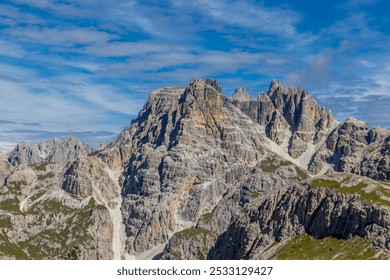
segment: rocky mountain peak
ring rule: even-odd
[[[274,92],[278,89],[284,89],[284,88],[279,80],[273,79],[270,84],[270,86],[268,91],[268,95],[272,95],[270,94]]]
[[[248,102],[252,101],[252,98],[249,93],[246,92],[245,88],[241,87],[237,87],[232,96],[231,99],[236,100],[240,102]]]
[[[187,86],[183,95],[182,104],[182,114],[191,114],[196,122],[204,123],[205,125],[206,120],[213,116],[219,118],[218,116],[223,114],[223,101],[222,90],[220,90],[218,81],[216,80],[208,79],[204,81],[200,79],[195,79]]]
[[[207,80],[206,78],[205,84],[210,86],[212,87],[220,93],[222,94],[223,92],[219,85],[219,84],[218,80],[209,78]]]
[[[65,163],[72,160],[76,159],[80,154],[87,154],[93,151],[92,147],[87,143],[79,141],[74,135],[71,138],[65,139],[54,138],[46,141],[43,141],[38,144],[29,144],[25,142],[19,143],[8,155],[8,160],[12,165],[17,166],[23,164],[38,164],[45,161],[52,162],[61,163]]]
[[[288,152],[293,158],[297,158],[303,155],[310,143],[316,144],[320,142],[327,130],[331,128],[335,122],[333,115],[329,112],[327,112],[311,97],[307,91],[299,88],[285,88],[279,80],[272,80],[267,94],[262,93],[258,97],[256,102],[250,102],[250,100],[245,98],[236,98],[233,103],[253,120],[266,127],[267,136],[277,144],[285,146]]]

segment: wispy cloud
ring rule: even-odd
[[[12,29],[7,31],[8,34],[13,36],[17,39],[24,41],[38,43],[48,45],[74,46],[81,44],[89,44],[104,43],[112,39],[117,38],[117,36],[106,33],[107,32],[98,31],[93,28],[50,28],[28,27],[24,27],[22,28],[18,28]]]
[[[249,28],[259,33],[263,33],[271,35],[287,36],[291,36],[297,33],[295,26],[300,19],[299,14],[283,7],[267,7],[253,1],[233,1],[229,0],[219,1],[195,0],[197,1],[174,1],[174,4],[178,6],[189,6],[193,9],[196,9],[207,16],[207,20],[212,22],[213,20],[224,24],[223,25],[233,26],[245,28]]]
[[[0,47],[1,53],[0,51],[0,56],[13,57],[22,57],[22,56],[24,52],[22,48],[18,45],[4,40],[0,39]]]

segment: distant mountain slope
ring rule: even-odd
[[[89,144],[81,142],[74,137],[64,140],[56,138],[44,141],[36,145],[23,142],[19,143],[8,155],[8,159],[11,164],[15,166],[22,164],[37,164],[43,162],[52,162],[59,163],[63,164],[76,159],[79,154],[87,154],[93,151],[92,147]]]

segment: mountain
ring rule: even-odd
[[[324,108],[319,106],[315,100],[303,89],[286,88],[276,80],[272,80],[268,94],[260,94],[255,102],[247,93],[243,99],[243,88],[238,88],[232,97],[233,103],[254,121],[264,126],[268,138],[274,141],[286,152],[298,162],[300,166],[313,174],[324,173],[330,169],[341,172],[349,172],[373,178],[379,180],[390,180],[389,166],[390,160],[389,154],[390,136],[390,131],[377,127],[369,128],[368,124],[350,117],[341,123],[335,120],[330,111],[326,112]]]
[[[87,154],[93,151],[92,147],[87,143],[80,142],[76,137],[70,137],[69,139],[63,140],[58,138],[54,138],[40,143],[36,145],[23,142],[19,143],[8,155],[8,160],[12,165],[17,166],[23,164],[31,165],[40,163],[45,162],[54,162],[64,164],[70,161],[74,160],[81,154]]]
[[[279,259],[289,258],[326,259],[386,259],[390,258],[390,198],[389,131],[379,128],[369,128],[366,123],[351,118],[341,122],[336,121],[331,112],[324,109],[303,89],[286,88],[279,81],[273,80],[267,94],[261,93],[255,101],[241,86],[228,98],[223,95],[218,81],[195,79],[186,88],[168,87],[151,92],[146,103],[136,119],[111,143],[93,152],[67,144],[56,144],[45,150],[37,147],[38,152],[19,152],[29,150],[17,148],[0,162],[0,254],[3,258],[62,259]]]

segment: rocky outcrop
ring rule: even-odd
[[[329,134],[324,144],[314,156],[309,166],[309,170],[314,173],[318,172],[327,162],[332,164],[336,171],[348,172],[370,177],[377,180],[389,180],[390,176],[390,169],[389,164],[390,160],[389,151],[390,131],[376,127],[370,129],[367,123],[352,118],[348,118]]]
[[[390,181],[390,136],[382,141],[375,141],[370,145],[363,151],[363,159],[359,162],[355,162],[354,166],[351,170],[353,173],[369,177],[377,180],[386,181]]]
[[[367,238],[381,236],[374,244],[384,250],[390,250],[390,235],[388,231],[390,220],[389,211],[385,208],[379,208],[360,201],[349,195],[337,194],[325,189],[316,189],[295,187],[286,189],[281,189],[273,195],[269,196],[262,201],[248,212],[242,211],[240,215],[218,239],[213,247],[209,250],[208,258],[215,259],[262,259],[266,248],[275,242],[280,242],[296,235],[309,234],[317,238],[323,238],[329,236],[346,239],[356,236]]]
[[[46,141],[44,141],[36,145],[34,144],[29,144],[25,142],[22,142],[15,147],[15,149],[8,154],[8,160],[12,165],[17,166],[23,164],[38,164],[44,162],[53,162],[63,164],[76,159],[78,155],[83,154],[88,154],[93,150],[89,144],[81,142],[74,137],[72,137],[66,140],[63,140],[56,138]]]
[[[175,260],[187,259],[198,260],[202,260],[207,259],[209,250],[217,240],[218,236],[216,232],[216,223],[212,217],[212,213],[207,213],[201,216],[195,228],[191,228],[180,231],[174,234],[165,247],[163,253],[159,257],[159,259],[167,260],[171,259]]]
[[[231,98],[233,101],[237,101],[240,102],[236,104],[238,104],[242,102],[248,102],[252,101],[252,98],[249,93],[246,92],[245,88],[241,87],[237,87]]]
[[[334,118],[330,112],[326,112],[324,108],[320,107],[317,103],[304,89],[285,88],[278,80],[273,80],[267,94],[261,93],[256,101],[252,101],[246,98],[238,98],[232,97],[233,103],[253,120],[266,127],[267,136],[279,145],[289,142],[287,151],[294,159],[299,157],[308,149],[308,143],[316,144],[320,142],[335,122]]]
[[[60,184],[63,175],[62,167],[57,164],[41,163],[43,164],[30,166],[21,165],[13,169],[0,184],[0,258],[11,259],[113,259],[112,247],[113,233],[113,226],[107,207],[98,204],[94,198],[90,196],[79,201],[60,189]]]
[[[10,173],[13,168],[13,166],[8,162],[7,155],[3,154],[0,154],[0,182],[4,179],[6,175]]]
[[[384,129],[376,127],[370,129],[367,123],[351,118],[339,124],[334,118],[330,111],[326,112],[324,108],[318,105],[316,101],[303,89],[286,88],[278,80],[273,80],[267,94],[259,94],[257,101],[253,101],[248,93],[242,88],[237,89],[231,98],[233,104],[253,120],[263,126],[267,137],[276,143],[293,158],[298,160],[301,166],[314,174],[323,173],[330,169],[343,172],[349,172],[370,177],[379,180],[390,180],[389,156],[383,151],[387,151],[386,145],[390,132]]]

